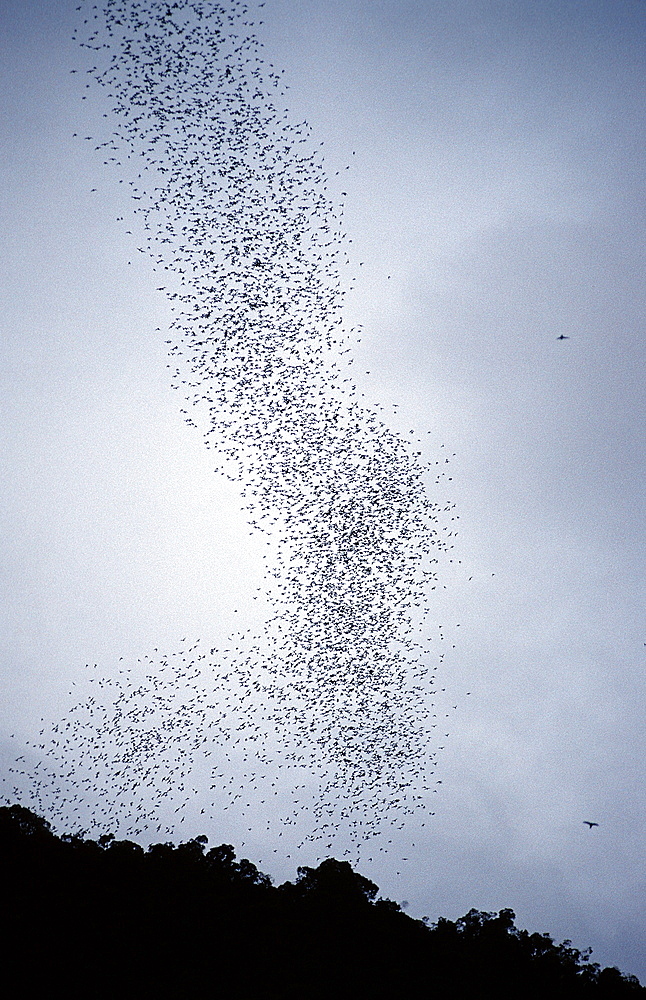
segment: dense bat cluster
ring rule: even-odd
[[[452,547],[456,517],[452,504],[432,502],[427,488],[442,481],[444,462],[423,463],[420,438],[389,430],[379,407],[367,406],[351,375],[351,344],[357,332],[343,329],[347,242],[321,153],[306,124],[291,123],[280,75],[265,58],[245,3],[109,1],[87,13],[80,42],[96,64],[87,71],[110,98],[109,136],[97,146],[130,188],[145,240],[139,249],[149,255],[175,310],[169,340],[173,384],[189,401],[184,418],[201,429],[221,471],[239,483],[250,526],[267,537],[265,592],[270,611],[263,631],[232,636],[231,648],[205,648],[199,643],[116,670],[112,676],[93,674],[88,695],[39,747],[44,753],[32,787],[38,809],[48,815],[76,813],[83,826],[120,824],[120,829],[143,830],[152,824],[170,833],[192,799],[210,818],[226,807],[264,810],[275,821],[296,822],[310,799],[314,838],[343,825],[353,840],[368,837],[386,817],[427,806],[436,751],[433,679],[438,660],[430,655],[428,617],[439,555]],[[262,792],[280,774],[282,791]]]

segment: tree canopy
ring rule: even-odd
[[[646,995],[638,980],[613,968],[602,969],[568,941],[556,944],[549,935],[518,929],[511,908],[490,914],[473,909],[456,921],[441,918],[433,925],[408,917],[394,901],[378,898],[378,887],[345,862],[329,858],[315,868],[299,867],[296,880],[277,886],[248,859],[237,860],[233,846],[225,844],[208,849],[205,835],[177,845],[162,843],[147,847],[106,834],[95,841],[77,835],[56,837],[47,821],[19,805],[0,807],[0,872],[6,913],[12,917],[6,939],[7,959],[25,997],[58,994],[84,998],[207,997],[246,1000],[393,997],[414,996],[436,1000],[460,1000],[464,997],[608,1000]]]

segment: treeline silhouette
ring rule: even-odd
[[[9,918],[5,936],[4,980],[10,973],[20,997],[147,998],[214,998],[248,1000],[298,1000],[420,997],[430,1000],[508,998],[555,1000],[562,998],[633,998],[646,993],[635,977],[622,975],[617,968],[601,968],[567,941],[557,945],[550,936],[517,929],[512,909],[490,914],[473,910],[455,922],[442,918],[432,925],[408,917],[394,901],[377,898],[378,887],[343,862],[328,858],[316,868],[300,867],[296,881],[277,886],[249,860],[237,860],[230,844],[207,849],[205,836],[178,845],[156,844],[147,848],[106,835],[94,842],[79,835],[56,837],[47,821],[20,805],[0,807],[0,872],[4,916]]]

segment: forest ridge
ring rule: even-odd
[[[557,1000],[561,998],[635,998],[646,994],[636,978],[613,968],[602,969],[568,940],[557,945],[549,935],[517,929],[512,909],[491,913],[472,911],[454,922],[441,917],[434,925],[407,916],[396,902],[378,897],[378,887],[345,862],[327,858],[317,868],[299,867],[296,881],[277,886],[249,860],[236,860],[234,848],[226,844],[208,849],[205,835],[181,844],[153,844],[147,848],[106,834],[95,841],[77,835],[57,837],[46,820],[18,804],[0,808],[0,872],[6,913],[12,916],[5,937],[5,966],[21,979],[20,997],[55,995],[90,998],[198,997],[249,1000],[317,1000],[321,998],[415,997],[442,1000],[509,998]]]

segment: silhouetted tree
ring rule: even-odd
[[[207,850],[204,835],[177,846],[167,843],[143,847],[105,834],[95,842],[78,835],[55,837],[46,821],[20,806],[0,807],[0,881],[3,891],[3,912],[11,918],[5,937],[5,977],[20,975],[19,995],[24,998],[58,995],[87,1000],[114,998],[225,998],[229,1000],[299,1000],[418,997],[422,1000],[452,1000],[500,998],[531,1000],[631,1000],[646,993],[635,977],[622,975],[617,968],[601,969],[568,941],[556,945],[548,934],[531,934],[516,927],[512,909],[487,914],[474,909],[455,922],[441,918],[431,926],[408,917],[395,902],[377,898],[378,887],[346,863],[329,858],[316,868],[299,867],[296,880],[277,887],[248,860],[236,861],[234,847],[224,844]]]

